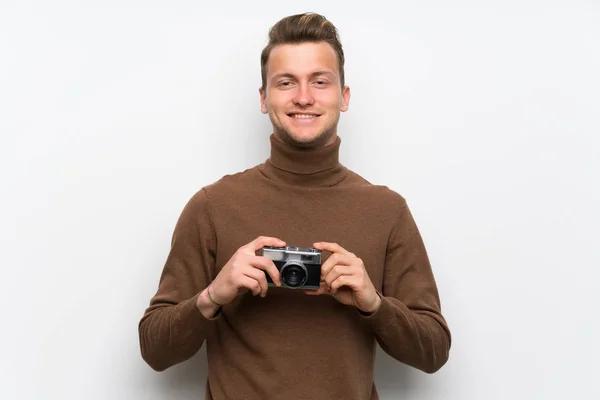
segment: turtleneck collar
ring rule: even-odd
[[[341,140],[338,135],[334,143],[318,148],[299,148],[280,141],[272,133],[270,137],[271,149],[270,158],[260,167],[261,171],[267,178],[282,183],[300,186],[322,187],[335,185],[345,178],[348,171],[339,161],[339,151]]]

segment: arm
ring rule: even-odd
[[[383,291],[380,295],[382,301],[378,310],[370,315],[363,317],[371,323],[377,340],[384,351],[397,360],[426,372],[433,373],[440,369],[448,360],[451,343],[451,336],[447,323],[442,315],[438,291],[423,241],[408,206],[404,204],[389,239],[385,264]]]
[[[204,290],[214,276],[215,249],[216,241],[210,220],[209,203],[205,191],[201,190],[187,203],[177,223],[172,237],[171,248],[161,275],[157,290],[139,323],[139,337],[142,357],[154,370],[161,371],[190,358],[199,350],[213,321],[205,316],[210,314],[216,307],[212,305]]]

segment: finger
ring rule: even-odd
[[[247,260],[248,264],[258,269],[266,271],[270,275],[271,279],[277,286],[281,286],[280,274],[279,271],[275,265],[272,260],[267,257],[261,256],[249,256]]]
[[[323,242],[317,242],[312,245],[317,249],[322,250],[328,251],[334,253],[339,253],[347,255],[348,255],[352,254],[337,243]]]
[[[327,287],[331,287],[332,283],[342,275],[351,275],[355,274],[355,268],[351,266],[341,265],[335,265],[327,275],[324,279],[325,283]]]
[[[353,275],[341,275],[335,280],[331,283],[330,287],[330,291],[334,296],[340,288],[345,286],[348,287],[354,291],[356,286],[356,277]]]
[[[246,275],[242,275],[240,278],[239,283],[240,286],[248,289],[251,290],[254,296],[260,294],[261,290],[260,284],[257,280],[250,277]]]
[[[255,280],[259,283],[260,287],[260,293],[261,297],[265,297],[268,289],[268,285],[265,274],[262,270],[250,267],[243,271],[244,275],[251,278]]]
[[[321,269],[321,277],[324,279],[336,265],[352,265],[353,257],[339,253],[336,253],[331,256],[322,264]]]
[[[309,295],[317,295],[330,294],[328,289],[325,283],[321,281],[319,289],[315,290],[304,290],[304,294],[305,293]]]
[[[266,246],[273,246],[282,247],[286,245],[286,243],[280,239],[273,237],[261,236],[244,246],[249,253],[255,254],[256,251]]]

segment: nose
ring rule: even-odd
[[[298,85],[298,88],[293,99],[294,103],[299,106],[304,107],[314,104],[314,98],[311,92],[311,90],[308,84]]]

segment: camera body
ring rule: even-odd
[[[262,255],[272,260],[279,271],[282,284],[283,287],[294,289],[303,289],[316,290],[320,288],[321,266],[321,251],[314,248],[304,248],[293,246],[278,247],[270,246],[265,246],[262,250]],[[265,270],[266,278],[269,286],[274,286],[271,278]]]

